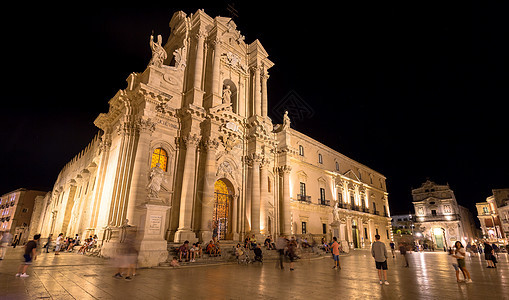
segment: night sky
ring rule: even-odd
[[[307,114],[292,116],[292,127],[386,176],[392,214],[413,212],[411,189],[418,187],[428,178],[440,184],[449,183],[459,203],[475,211],[475,202],[485,201],[494,188],[509,188],[509,154],[508,76],[509,30],[506,5],[501,1],[406,1],[378,4],[367,3],[329,6],[328,2],[293,2],[292,6],[278,7],[258,1],[260,7],[234,3],[239,15],[235,21],[248,44],[258,38],[275,64],[269,71],[268,91],[269,115],[275,124],[281,120],[280,106],[291,95],[306,107]],[[59,7],[29,5],[4,11],[12,18],[2,18],[2,48],[9,53],[2,58],[4,84],[1,95],[0,195],[21,187],[50,191],[61,168],[89,143],[98,130],[92,123],[98,114],[108,111],[108,101],[118,90],[126,87],[126,79],[131,72],[143,72],[152,55],[148,43],[152,30],[166,41],[170,33],[169,22],[174,12],[181,10],[190,14],[203,7],[210,16],[229,16],[226,2],[218,1],[216,6],[195,4],[190,1],[179,1],[189,6],[159,6],[147,2],[146,8],[94,8],[73,6],[66,11]]]

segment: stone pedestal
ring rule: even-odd
[[[150,267],[157,266],[162,262],[166,261],[168,256],[167,242],[164,238],[164,225],[166,222],[166,212],[171,207],[164,203],[152,200],[140,207],[146,211],[141,215],[140,226],[138,233],[139,248],[138,263],[138,267]]]

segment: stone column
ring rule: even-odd
[[[193,207],[194,193],[196,148],[200,138],[196,135],[190,134],[187,136],[180,139],[186,149],[185,154],[183,170],[182,189],[181,193],[179,217],[179,226],[175,235],[174,241],[179,243],[186,240],[193,242],[197,241],[196,235],[191,230]]]
[[[195,89],[202,90],[201,86],[202,80],[203,67],[203,63],[204,45],[205,33],[201,31],[199,31],[196,35],[197,43],[195,60],[194,73],[194,86],[193,86]]]
[[[128,198],[132,176],[132,172],[134,161],[134,157],[136,149],[137,128],[132,116],[128,115],[123,123],[122,121],[118,128],[118,133],[121,137],[120,147],[118,159],[117,169],[114,180],[114,184],[110,210],[108,221],[108,225],[113,226],[119,226],[123,225],[127,216],[127,210]],[[131,104],[126,102],[126,106]]]
[[[252,167],[251,168],[252,175],[251,178],[251,233],[259,236],[260,230],[260,165],[261,159],[260,155],[253,153],[250,157]]]
[[[353,244],[352,224],[352,220],[351,217],[347,216],[346,219],[346,232],[348,239],[349,247],[352,248],[354,247]]]
[[[266,70],[263,70],[262,74],[261,75],[261,114],[264,118],[265,117],[267,116],[268,103],[267,86],[267,81],[269,77]]]
[[[362,218],[357,218],[358,225],[359,239],[360,248],[364,248],[365,246],[365,242],[364,227],[363,223]]]
[[[260,67],[255,67],[254,70],[254,104],[253,115],[260,115],[261,111],[261,103],[260,76],[261,76],[260,71]]]
[[[205,33],[201,30],[195,35],[196,45],[196,50],[194,59],[194,63],[193,74],[188,76],[189,82],[188,89],[185,96],[185,104],[192,104],[198,106],[203,106],[203,96],[204,92],[202,88],[203,71],[204,61],[204,47]]]
[[[261,234],[267,234],[268,230],[267,219],[267,211],[268,207],[267,206],[268,182],[268,178],[267,161],[263,158],[260,167],[260,195],[261,199],[260,206],[260,226]]]
[[[200,231],[200,240],[205,243],[212,239],[212,222],[214,199],[214,187],[215,171],[216,167],[215,164],[215,160],[216,150],[218,146],[217,140],[213,139],[209,139],[203,143],[203,147],[206,153],[206,159],[203,184],[201,188],[202,192],[201,226]]]
[[[139,225],[139,220],[135,219],[135,208],[143,203],[147,201],[147,192],[146,188],[148,183],[148,175],[150,168],[150,160],[151,156],[150,145],[150,138],[155,128],[155,123],[150,120],[152,119],[139,119],[136,124],[139,134],[135,157],[132,176],[133,178],[129,195],[129,201],[127,207],[127,214],[126,216],[130,224]]]
[[[107,204],[108,204],[106,200],[102,198],[104,182],[106,178],[106,173],[108,164],[110,148],[112,142],[111,138],[111,134],[105,132],[101,139],[100,149],[101,153],[95,181],[96,181],[95,186],[94,192],[92,197],[94,202],[91,215],[89,224],[89,228],[94,229],[94,233],[98,233],[99,229],[98,226],[99,226],[98,222],[99,216],[102,212],[105,220],[106,218],[108,209]]]
[[[290,178],[289,180],[291,168],[289,165],[286,165],[279,167],[279,176],[281,176],[283,185],[282,197],[280,201],[280,206],[281,210],[280,211],[281,217],[280,219],[282,231],[281,234],[289,236],[291,233],[291,226],[292,226],[291,222],[290,191]]]
[[[221,88],[219,83],[220,75],[220,69],[221,47],[221,42],[219,37],[215,37],[217,38],[213,41],[214,48],[213,61],[212,69],[213,67],[212,76],[212,107],[216,106],[221,104],[222,102]]]

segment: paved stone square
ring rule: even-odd
[[[405,299],[509,299],[509,260],[506,254],[500,254],[498,269],[487,269],[484,260],[477,256],[467,258],[467,267],[471,274],[474,283],[469,284],[456,282],[454,270],[451,264],[454,260],[444,252],[409,254],[410,268],[404,268],[401,257],[397,254],[395,259],[389,258],[389,285],[380,287],[372,258],[367,250],[355,250],[350,255],[341,257],[342,270],[337,271],[332,269],[332,260],[328,258],[306,259],[295,262],[295,271],[277,269],[274,261],[267,261],[262,265],[219,264],[207,266],[187,266],[176,269],[167,267],[162,268],[140,269],[132,282],[113,278],[114,270],[106,259],[63,253],[58,256],[42,253],[28,271],[29,278],[18,278],[14,276],[21,258],[21,248],[10,249],[5,260],[0,261],[0,299],[209,299]]]

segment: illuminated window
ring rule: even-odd
[[[304,156],[304,149],[302,145],[299,145],[299,154],[300,156]]]
[[[156,167],[156,164],[159,163],[162,170],[166,172],[167,170],[167,162],[168,158],[167,153],[164,149],[160,148],[156,148],[158,149],[155,149],[152,155],[151,166],[151,168]]]
[[[224,240],[227,236],[230,219],[230,210],[232,195],[231,195],[225,182],[221,180],[217,180],[214,185],[214,197],[213,224],[213,228],[217,230],[220,240]]]

